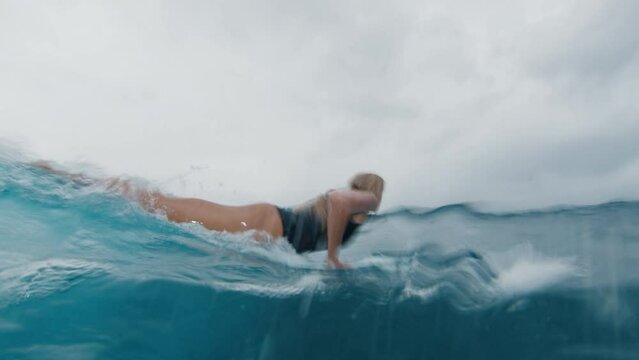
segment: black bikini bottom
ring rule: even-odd
[[[292,209],[276,207],[281,217],[283,228],[283,234],[295,249],[297,253],[319,250],[317,245],[326,245],[326,238],[321,221],[316,216],[311,209],[295,212]]]

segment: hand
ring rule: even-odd
[[[347,264],[340,262],[338,258],[334,257],[335,258],[328,258],[328,264],[330,268],[339,269],[350,269],[350,266]]]

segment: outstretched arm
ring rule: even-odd
[[[372,192],[351,190],[335,191],[328,193],[328,200],[327,232],[328,242],[328,261],[329,265],[339,268],[346,268],[347,266],[339,261],[338,256],[338,249],[341,244],[346,225],[350,216],[357,213],[366,213],[374,210],[378,207],[379,201]]]

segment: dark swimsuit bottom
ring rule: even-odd
[[[295,212],[292,209],[276,207],[279,213],[282,221],[283,229],[283,234],[295,249],[297,253],[300,253],[327,249],[327,236],[325,231],[319,218],[313,213],[311,209]],[[343,235],[342,244],[345,244],[352,236],[355,231],[360,225],[349,220]]]

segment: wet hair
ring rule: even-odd
[[[378,175],[371,173],[359,173],[353,176],[349,182],[349,186],[351,190],[368,191],[372,192],[380,200],[384,189],[384,180]],[[326,230],[328,214],[328,192],[327,192],[317,197],[312,203],[312,210],[320,221],[324,230]]]

